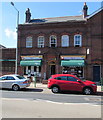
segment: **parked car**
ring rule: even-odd
[[[67,90],[68,91],[75,91],[82,92],[82,93],[87,95],[88,94],[96,93],[97,91],[97,87],[96,83],[88,80],[82,80],[75,76],[76,75],[66,74],[55,74],[57,75],[52,75],[48,80],[48,88],[52,90],[53,93],[58,93],[58,92]]]
[[[0,77],[0,88],[10,88],[15,91],[16,91],[22,88],[26,88],[26,87],[30,86],[31,81],[26,79],[25,77],[19,75],[13,74],[15,75],[5,75]]]

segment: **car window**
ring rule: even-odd
[[[67,76],[63,76],[59,77],[55,78],[55,79],[60,80],[67,80]]]
[[[7,80],[15,80],[15,78],[11,76],[7,76]]]
[[[73,77],[69,76],[68,77],[68,81],[77,81],[77,79]]]
[[[3,77],[1,77],[0,80],[6,80],[7,77],[5,76]]]
[[[25,79],[25,77],[21,76],[15,76],[20,79]]]

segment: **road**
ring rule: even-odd
[[[62,93],[58,94],[48,93],[41,93],[41,91],[33,91],[29,89],[27,90],[16,91],[7,90],[3,90],[2,93],[2,117],[11,118],[101,118],[101,96],[91,95],[84,95],[78,94]]]

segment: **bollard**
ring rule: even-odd
[[[34,86],[36,89],[36,76],[34,76]]]

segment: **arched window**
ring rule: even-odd
[[[57,47],[57,37],[55,35],[51,35],[53,36],[50,36],[50,47]]]
[[[69,36],[67,35],[62,35],[61,41],[62,47],[68,47],[69,45]]]
[[[82,45],[82,36],[80,34],[76,34],[75,36],[74,34],[74,46],[77,47],[81,47]]]
[[[32,37],[27,37],[26,40],[26,48],[31,48],[32,46]]]
[[[39,36],[38,39],[38,47],[40,48],[44,47],[44,36]]]

